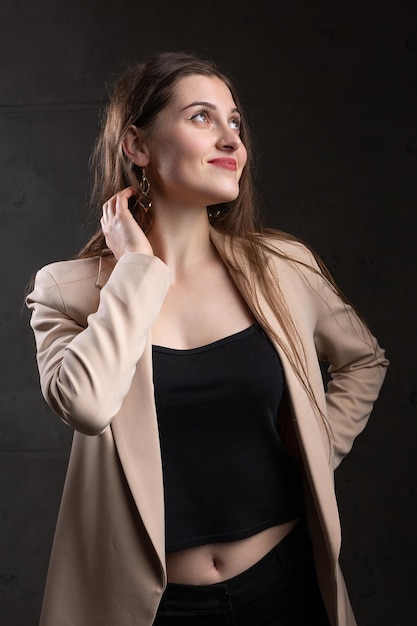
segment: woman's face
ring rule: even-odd
[[[219,78],[200,75],[192,75],[180,79],[175,86],[173,101],[160,113],[148,147],[150,162],[147,168],[147,173],[152,185],[152,194],[154,207],[163,202],[185,205],[198,205],[205,206],[234,200],[239,195],[239,181],[247,159],[247,151],[240,138],[240,116],[228,87]]]

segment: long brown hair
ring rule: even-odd
[[[247,150],[247,162],[240,180],[240,193],[234,201],[208,207],[209,220],[215,230],[227,236],[229,252],[223,251],[223,259],[233,273],[243,275],[248,302],[257,317],[274,337],[288,358],[296,375],[325,424],[330,438],[330,433],[324,416],[315,397],[307,374],[303,347],[280,290],[278,279],[268,270],[270,254],[278,254],[270,239],[289,241],[301,241],[291,234],[262,227],[254,185],[253,152],[248,120],[231,78],[219,69],[215,62],[187,52],[164,52],[129,68],[115,84],[107,106],[103,112],[101,130],[93,149],[90,162],[92,174],[91,208],[99,224],[102,206],[111,196],[128,186],[139,189],[142,170],[128,160],[123,151],[122,142],[128,127],[133,124],[146,133],[151,134],[159,114],[172,100],[176,83],[182,77],[195,74],[218,77],[227,85],[241,114],[241,138]],[[100,227],[78,254],[78,258],[85,258],[109,252],[102,232]],[[271,328],[259,302],[259,294],[256,285],[260,285],[261,294],[272,309],[284,333],[286,342],[282,341]],[[152,227],[152,211],[143,212],[137,203],[133,203],[130,208],[136,220],[145,233]],[[313,265],[309,266],[312,271],[323,273],[329,284],[346,304],[350,304],[335,283],[320,259],[312,251],[320,270]],[[249,276],[243,268],[242,253],[249,267]],[[301,262],[294,259],[289,259],[296,264]]]

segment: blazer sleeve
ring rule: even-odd
[[[355,438],[365,428],[384,380],[389,363],[382,348],[365,323],[350,304],[346,303],[316,265],[317,272],[316,277],[315,302],[316,310],[314,336],[315,347],[320,360],[328,362],[329,381],[327,382],[325,396],[328,422],[333,436],[334,456],[334,467],[338,466],[344,457],[351,449]]]
[[[137,364],[144,350],[147,334],[158,314],[170,284],[171,274],[166,265],[156,257],[133,253],[124,255],[116,264],[107,282],[101,290],[97,310],[88,315],[86,327],[70,312],[75,309],[74,304],[80,297],[80,284],[77,280],[61,281],[54,275],[54,264],[39,271],[36,276],[33,290],[27,297],[26,304],[32,312],[30,322],[35,336],[39,374],[42,393],[49,406],[71,427],[87,435],[95,435],[103,432],[117,413],[130,387]]]

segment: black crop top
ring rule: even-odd
[[[200,348],[181,350],[153,346],[155,396],[160,434],[164,483],[166,526],[166,548],[168,552],[208,543],[241,539],[299,516],[302,508],[301,485],[298,474],[283,446],[276,425],[276,418],[284,387],[283,371],[278,354],[259,325],[255,324],[245,330]]]

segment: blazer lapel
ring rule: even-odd
[[[295,373],[282,345],[292,352],[286,336],[273,311],[259,290],[257,294],[259,306],[279,340],[274,337],[268,328],[264,329],[279,354],[283,366],[289,397],[291,411],[307,478],[321,519],[325,516],[327,527],[330,531],[331,551],[335,560],[339,554],[341,537],[338,512],[331,467],[331,451],[327,431],[317,410],[313,408],[311,400]],[[259,320],[256,310],[252,307],[248,289],[248,284],[244,276],[249,276],[250,270],[246,257],[238,251],[239,263],[244,272],[230,270],[231,277],[258,321],[262,326],[262,320]],[[312,383],[321,410],[326,413],[325,403],[317,354],[307,355],[306,369],[316,383]],[[231,258],[230,239],[211,228],[210,237],[220,255],[226,263]],[[285,293],[285,263],[281,263],[279,270],[281,287]],[[319,379],[320,387],[316,384]]]
[[[111,427],[117,452],[129,487],[146,531],[157,553],[163,578],[165,579],[164,499],[162,469],[153,382],[151,335],[149,331],[143,355],[139,360],[129,393],[128,393],[117,416],[112,420]],[[100,290],[106,284],[116,263],[113,257],[105,255],[100,258],[96,281],[96,285]]]

